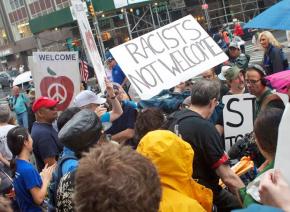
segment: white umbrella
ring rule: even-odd
[[[31,71],[26,71],[28,72],[25,72],[19,75],[15,78],[13,82],[13,86],[20,85],[26,82],[28,82],[32,80],[32,78]]]

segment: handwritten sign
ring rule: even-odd
[[[229,59],[214,41],[191,15],[185,17],[144,35],[114,48],[110,50],[112,54],[137,92],[141,99],[148,99],[158,94],[161,90],[170,88],[175,86],[181,82],[187,80],[200,74],[206,70],[215,66]]]
[[[274,169],[280,169],[289,184],[290,184],[290,168],[289,170],[290,152],[289,134],[290,118],[290,103],[288,103],[285,108],[282,119],[280,123],[278,134],[278,139],[276,153]]]
[[[255,96],[248,94],[239,94],[237,95],[228,95],[224,96],[222,100],[225,105],[223,110],[224,124],[225,146],[227,152],[233,144],[239,139],[243,137],[247,133],[253,132],[253,115],[255,104]]]
[[[71,0],[73,16],[76,17],[83,42],[86,49],[86,54],[89,59],[92,63],[98,82],[99,85],[103,93],[105,92],[105,88],[104,79],[106,76],[105,70],[97,47],[95,41],[89,22],[87,18],[86,12],[83,6],[83,2],[78,0]]]

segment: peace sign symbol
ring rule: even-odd
[[[61,104],[66,101],[67,97],[67,91],[65,87],[61,84],[57,83],[55,83],[51,84],[48,88],[48,97],[55,100],[59,101],[59,104]]]

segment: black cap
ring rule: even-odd
[[[79,153],[86,150],[92,146],[97,143],[101,135],[102,127],[101,122],[96,113],[88,109],[84,109],[74,115],[62,128],[58,134],[59,140],[62,144],[76,153]]]

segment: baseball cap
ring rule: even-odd
[[[49,108],[54,107],[58,104],[59,101],[51,99],[47,97],[42,96],[35,100],[35,101],[32,107],[32,111],[34,112],[38,111],[41,107]]]
[[[107,51],[106,51],[105,55],[106,61],[114,59],[112,55],[109,50]]]
[[[240,48],[237,42],[232,42],[229,44],[229,48],[232,47],[237,49],[241,49]]]
[[[238,68],[240,67],[234,66],[227,69],[224,69],[222,73],[225,79],[228,81],[235,79],[239,74],[242,70],[243,69]]]
[[[98,95],[93,92],[89,90],[86,90],[82,91],[75,97],[74,102],[74,106],[78,107],[82,107],[93,103],[94,104],[104,104],[106,101],[106,99],[101,97],[101,94],[98,94]]]
[[[96,113],[87,109],[83,109],[74,115],[61,129],[58,134],[59,141],[65,146],[76,153],[78,153],[88,149],[97,143],[102,133],[102,126],[101,122]]]
[[[231,66],[222,66],[221,71],[221,72],[218,76],[219,79],[223,81],[226,81],[226,79],[223,74],[227,69],[231,68]]]

